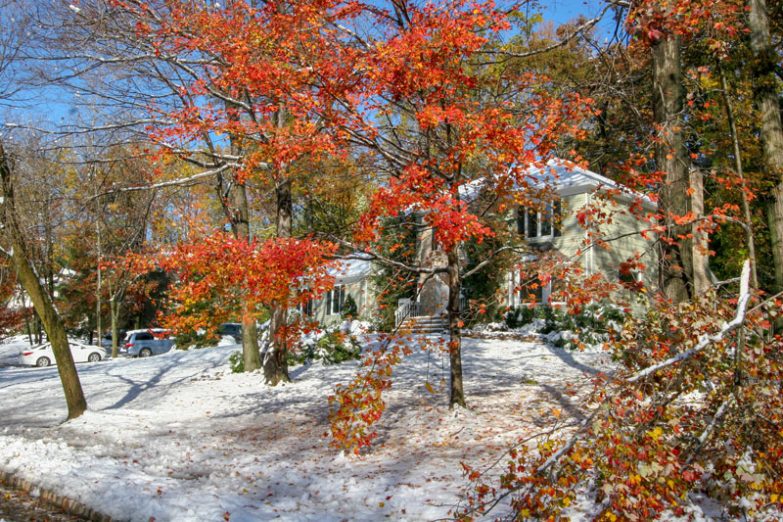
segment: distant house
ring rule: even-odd
[[[555,251],[565,259],[578,260],[582,265],[586,274],[602,273],[609,281],[622,277],[618,270],[621,263],[639,252],[648,252],[647,270],[631,275],[646,285],[654,284],[657,278],[655,254],[652,250],[653,241],[638,234],[646,226],[628,211],[632,203],[637,202],[646,210],[654,211],[656,207],[653,201],[605,177],[562,160],[551,160],[544,167],[530,170],[531,177],[553,188],[551,202],[537,209],[517,208],[509,216],[509,225],[526,241],[530,252],[519,258],[520,265],[533,263],[542,252]],[[446,311],[448,288],[445,274],[421,278],[418,301],[400,300],[397,313],[398,323],[409,317],[423,317],[427,325],[434,326]],[[611,249],[595,248],[585,249],[586,230],[578,223],[577,214],[580,209],[594,204],[601,205],[602,211],[613,214],[611,223],[600,226],[604,238],[619,238],[611,242]],[[506,275],[504,305],[512,307],[530,302],[530,294],[536,295],[538,305],[550,303],[552,282],[543,287],[520,289],[522,282],[521,271],[514,270]],[[424,228],[419,234],[417,242],[417,258],[421,266],[436,267],[445,266],[446,256],[434,240],[432,228]],[[471,201],[481,190],[482,182],[474,182],[463,187],[463,200]],[[462,302],[467,301],[471,296],[462,296]]]
[[[349,259],[339,260],[336,267],[330,271],[335,278],[334,287],[320,298],[311,300],[304,305],[299,307],[299,313],[324,325],[331,325],[342,321],[342,314],[346,301],[350,295],[356,305],[358,318],[369,319],[375,311],[375,293],[370,279],[373,271],[373,266],[370,260],[363,258],[358,254],[356,259]]]
[[[581,264],[586,274],[602,273],[608,280],[619,280],[619,264],[640,252],[647,252],[647,269],[631,276],[646,285],[653,285],[657,279],[657,267],[652,239],[645,239],[639,232],[647,227],[628,211],[632,203],[639,204],[647,211],[654,211],[656,207],[653,201],[605,177],[568,162],[553,160],[540,169],[531,170],[531,176],[552,187],[551,202],[536,209],[518,208],[509,214],[508,221],[510,227],[523,238],[529,248],[527,254],[519,257],[519,265],[534,263],[542,253],[555,251],[565,259],[575,260]],[[326,325],[340,323],[346,298],[350,295],[356,304],[359,318],[371,319],[376,311],[376,292],[371,281],[374,270],[373,262],[357,253],[358,258],[342,260],[334,270],[335,284],[333,290],[299,308],[299,312]],[[442,329],[448,298],[447,274],[421,275],[417,300],[401,299],[396,312],[398,324],[411,317],[417,318],[421,331]],[[599,204],[603,212],[612,213],[611,223],[600,226],[604,238],[619,238],[611,242],[611,249],[585,248],[586,231],[578,222],[577,215],[581,208]],[[521,289],[521,271],[514,270],[505,275],[504,306],[512,307],[530,303],[530,294],[536,295],[538,305],[551,303],[552,282],[541,288]],[[417,238],[416,257],[420,267],[446,267],[446,255],[434,239],[433,228],[421,227]],[[471,201],[479,196],[484,183],[475,181],[462,188],[462,200]],[[460,296],[464,307],[471,296]]]

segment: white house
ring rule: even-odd
[[[598,174],[562,160],[551,160],[543,168],[531,169],[530,176],[553,189],[552,202],[534,210],[519,208],[509,215],[509,226],[522,236],[530,251],[519,258],[520,264],[533,263],[542,251],[555,251],[565,259],[575,260],[582,265],[586,274],[601,273],[610,280],[619,278],[618,265],[638,253],[645,253],[648,270],[634,275],[646,285],[654,284],[658,276],[654,239],[644,237],[639,233],[648,226],[628,210],[634,205],[652,213],[657,207],[650,199]],[[376,293],[371,281],[374,268],[371,260],[357,253],[356,258],[342,260],[333,272],[336,279],[335,288],[321,298],[308,303],[299,310],[325,325],[340,321],[345,301],[350,294],[356,304],[359,318],[370,319],[376,310]],[[447,274],[421,275],[418,297],[415,303],[408,299],[401,300],[396,313],[398,323],[409,317],[422,317],[436,328],[445,312],[448,296]],[[612,239],[611,249],[585,248],[587,233],[577,220],[580,209],[596,205],[604,214],[612,214],[611,222],[601,227],[602,238]],[[531,291],[518,289],[521,283],[520,272],[515,270],[506,275],[504,305],[513,307],[529,302],[529,294],[534,293],[540,303],[550,303],[551,284]],[[416,248],[418,264],[430,267],[445,266],[446,256],[434,240],[433,229],[424,227],[419,232]],[[475,200],[484,185],[484,181],[475,181],[464,187],[463,200]],[[472,296],[462,296],[463,304]]]

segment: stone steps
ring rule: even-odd
[[[448,322],[445,316],[419,316],[415,317],[410,317],[404,320],[400,328],[401,330],[408,331],[419,334],[428,334],[443,333],[448,330]]]

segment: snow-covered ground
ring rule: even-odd
[[[507,340],[466,340],[464,347],[465,390],[471,409],[455,415],[447,407],[445,384],[448,374],[447,358],[438,352],[416,353],[397,368],[393,389],[387,395],[388,409],[380,424],[378,446],[361,458],[342,456],[328,445],[327,397],[337,383],[350,381],[357,364],[297,366],[292,369],[293,384],[272,388],[263,385],[260,374],[231,374],[227,357],[238,348],[228,346],[184,352],[176,351],[146,359],[108,361],[78,365],[90,410],[78,420],[64,423],[65,405],[55,368],[0,369],[0,467],[91,506],[119,520],[196,521],[218,520],[251,521],[278,518],[289,520],[416,520],[444,518],[455,507],[465,486],[460,461],[479,468],[495,460],[511,442],[540,428],[554,410],[567,417],[580,415],[565,388],[587,386],[591,376],[607,366],[607,355],[574,353],[544,345]],[[436,395],[426,391],[425,381],[435,386]]]

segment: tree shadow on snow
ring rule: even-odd
[[[129,388],[125,395],[110,406],[102,409],[107,410],[118,409],[128,404],[138,398],[140,394],[146,391],[161,387],[169,388],[189,380],[203,373],[204,371],[218,367],[222,364],[216,361],[199,368],[198,370],[168,383],[161,384],[161,380],[170,372],[174,370],[179,366],[179,362],[175,359],[164,366],[160,366],[152,377],[142,381],[138,381],[122,375],[114,373],[107,373],[106,375],[117,379],[129,386]]]

